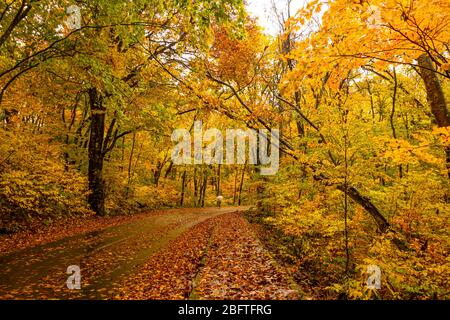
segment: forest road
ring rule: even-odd
[[[118,282],[144,263],[154,254],[166,246],[169,242],[196,225],[211,218],[232,212],[243,212],[250,207],[225,207],[221,209],[213,208],[191,209],[176,209],[164,210],[162,214],[145,216],[141,219],[96,231],[72,236],[53,242],[9,253],[5,255],[0,255],[0,299],[102,299],[112,297],[116,294],[115,286]],[[67,285],[67,279],[72,275],[67,273],[68,266],[76,266],[80,267],[81,285],[81,290],[68,290]]]

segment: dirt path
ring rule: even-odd
[[[209,218],[228,212],[246,209],[230,208],[224,208],[220,210],[210,209],[184,209],[168,210],[167,214],[145,217],[139,220],[97,231],[77,235],[47,244],[14,252],[0,256],[0,299],[11,298],[102,298],[116,280],[125,275],[144,262],[153,254],[170,241],[193,226]],[[82,291],[68,290],[65,285],[67,277],[66,270],[69,265],[77,265],[81,268],[82,286]]]
[[[0,299],[158,299],[247,298],[245,292],[250,292],[249,298],[270,298],[270,292],[280,292],[279,297],[286,298],[292,294],[285,276],[273,264],[267,254],[263,252],[255,236],[249,231],[239,213],[248,208],[224,208],[220,210],[210,209],[184,209],[168,210],[165,214],[145,216],[141,219],[105,229],[73,236],[54,242],[0,256]],[[81,290],[70,290],[66,288],[67,268],[71,265],[78,265],[81,271]],[[227,269],[227,262],[232,264],[234,268]],[[227,278],[221,283],[221,277]],[[229,250],[227,257],[224,250]],[[233,291],[227,292],[228,286]],[[236,273],[237,268],[243,272]],[[238,259],[233,260],[233,254]],[[249,276],[241,274],[247,272]]]

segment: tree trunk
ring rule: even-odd
[[[239,189],[238,204],[240,207],[241,203],[241,198],[243,186],[243,184],[245,176],[246,164],[244,164],[244,167],[242,173]]]
[[[390,118],[390,123],[393,136],[394,139],[397,139],[397,134],[395,125],[396,111],[397,94],[398,90],[398,80],[396,70],[394,65],[393,70],[393,75],[394,83],[392,99],[392,106]],[[399,168],[399,178],[403,178],[403,169],[401,163],[398,168]]]
[[[128,168],[128,178],[127,183],[126,192],[127,198],[128,196],[131,183],[132,173],[132,161],[134,154],[136,139],[136,133],[133,134],[132,146],[129,159]]]
[[[346,192],[349,197],[355,202],[362,206],[372,217],[376,223],[379,230],[383,233],[389,229],[390,225],[386,219],[381,213],[375,205],[371,202],[370,198],[367,197],[361,194],[358,189],[351,185],[345,186],[345,184],[336,185],[337,189],[345,193]],[[326,185],[335,185],[332,183],[326,183],[330,178],[326,176],[327,175],[323,174],[314,175],[314,180],[320,181]]]
[[[194,166],[194,174],[193,178],[194,192],[194,207],[197,207],[199,202],[198,199],[198,190],[199,178],[197,174],[197,168],[198,167]]]
[[[380,231],[383,232],[387,231],[390,226],[385,218],[379,211],[375,205],[371,202],[369,198],[364,196],[354,187],[349,185],[347,186],[347,190],[346,194],[354,201],[363,207],[372,217],[376,223]],[[346,185],[339,185],[337,188],[345,193]]]
[[[207,185],[207,179],[208,177],[207,172],[204,172],[203,182],[202,186],[201,195],[201,201],[200,206],[203,207],[205,206],[205,201]]]
[[[105,117],[106,109],[103,105],[103,98],[96,88],[91,88],[88,93],[89,93],[91,116],[91,122],[90,137],[88,147],[88,155],[89,159],[88,170],[88,177],[90,193],[88,198],[88,202],[91,208],[96,214],[101,216],[105,215],[105,209],[104,205],[105,199],[104,183],[102,175],[104,155],[103,152],[103,147],[105,124]]]
[[[258,183],[256,188],[256,192],[257,196],[256,205],[257,209],[261,212],[264,208],[263,207],[263,199],[265,198],[264,194],[265,190],[265,186],[264,188],[265,183]],[[259,155],[260,153],[260,137],[258,134],[257,139],[257,145],[256,149],[257,157],[257,165],[256,163],[257,170],[261,170],[260,169],[261,164]],[[259,175],[261,180],[265,180],[264,176]]]
[[[445,127],[450,126],[450,117],[449,117],[444,93],[438,77],[435,71],[434,67],[430,58],[427,54],[422,54],[418,59],[418,64],[420,68],[419,73],[424,82],[426,88],[427,98],[431,108],[431,110],[439,127]],[[447,173],[450,179],[450,147],[445,148],[446,155]]]
[[[237,186],[238,172],[238,168],[235,168],[234,184],[233,197],[233,205],[237,204],[236,203],[237,193]]]
[[[180,202],[180,203],[181,208],[184,204],[185,187],[186,185],[186,169],[183,173],[182,178],[182,186]]]
[[[221,195],[220,187],[221,177],[221,164],[218,164],[217,179],[217,196]]]
[[[164,178],[168,178],[168,177],[172,170],[173,166],[173,162],[171,161],[169,166],[165,173]]]
[[[161,174],[163,168],[165,163],[158,160],[157,167],[154,173],[154,182],[155,186],[157,186],[159,185],[159,181]]]
[[[125,135],[122,139],[121,153],[121,157],[120,170],[122,173],[124,170],[125,153]]]

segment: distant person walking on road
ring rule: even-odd
[[[223,197],[220,193],[217,197],[217,206],[220,210],[221,207],[221,205],[223,198]]]

